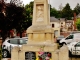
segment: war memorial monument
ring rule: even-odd
[[[28,40],[27,44],[25,44],[21,47],[15,47],[12,49],[11,56],[11,60],[69,60],[68,53],[68,47],[67,49],[66,45],[62,47],[59,49],[58,48],[57,42],[56,44],[54,41],[54,30],[53,30],[51,25],[50,24],[50,18],[49,11],[48,0],[34,0],[33,14],[32,25],[33,26],[30,26],[27,30],[28,36]]]

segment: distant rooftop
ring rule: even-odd
[[[60,22],[57,18],[53,17],[50,17],[50,22]]]
[[[66,22],[73,22],[73,20],[66,20]]]

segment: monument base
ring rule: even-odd
[[[13,48],[13,50],[12,50],[11,60],[39,60],[42,59],[42,60],[46,59],[46,60],[49,59],[49,60],[67,60],[70,59],[68,58],[68,49],[67,46],[63,46],[62,48],[59,49],[57,49],[57,45],[56,44],[46,45],[44,44],[43,45],[41,44],[41,45],[28,45],[26,44],[21,47],[20,49],[19,47],[15,47],[15,48]],[[63,56],[65,56],[63,57]],[[64,58],[65,57],[65,58]]]
[[[33,26],[29,27],[27,31],[28,35],[28,39],[29,39],[27,43],[28,44],[34,44],[32,45],[37,44],[53,44],[55,42],[54,39],[54,31],[50,25],[36,25],[38,26]]]

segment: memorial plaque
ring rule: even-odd
[[[31,51],[27,52],[25,52],[25,60],[36,60],[36,53]]]

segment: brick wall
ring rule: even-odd
[[[64,37],[68,36],[70,33],[71,32],[61,32],[60,35],[64,35]]]

